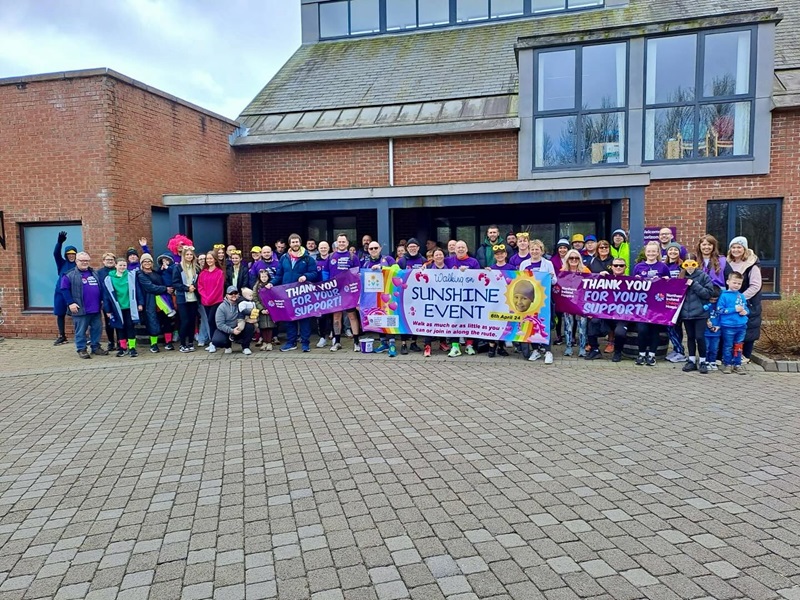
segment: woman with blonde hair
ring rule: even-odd
[[[575,342],[575,335],[573,332],[573,327],[577,322],[577,334],[579,350],[579,357],[585,357],[586,353],[587,331],[588,318],[582,316],[565,313],[564,318],[566,345],[564,352],[564,356],[572,356],[573,352],[572,348]],[[590,269],[583,264],[580,252],[571,248],[566,254],[560,274],[583,274],[590,273]]]
[[[172,287],[175,291],[180,323],[179,335],[180,339],[180,352],[194,352],[194,335],[198,315],[199,297],[197,290],[198,266],[193,246],[187,246],[182,247],[180,261],[172,271],[173,275]]]

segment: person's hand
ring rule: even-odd
[[[263,309],[261,312],[261,314],[268,315],[269,313],[269,311],[267,309]]]
[[[137,308],[139,312],[143,311],[143,307],[142,305],[138,305]]]
[[[242,330],[238,325],[237,327],[233,329],[233,334],[236,335],[240,334],[242,331]]]
[[[272,289],[273,285],[271,283],[267,283],[264,287],[266,288],[264,289]]]
[[[604,270],[599,273],[602,276],[607,276],[611,274],[609,272]]]
[[[467,267],[466,266],[463,266],[459,267],[459,270],[462,271],[462,272],[467,270]]]
[[[107,313],[107,317],[110,321],[111,320],[113,316],[112,313]]]
[[[371,270],[381,270],[382,268],[380,264],[376,264],[378,265],[373,265],[371,268]]]
[[[686,283],[687,287],[691,286],[693,284],[693,280],[689,279],[686,279]]]
[[[173,294],[174,292],[174,288],[168,286],[166,289],[167,293],[169,294]]]
[[[72,314],[77,314],[79,311],[79,306],[77,303],[73,303],[68,306],[68,307]]]
[[[487,266],[488,267],[484,267],[484,270],[491,271],[491,267]]]
[[[188,289],[190,293],[191,292],[195,292],[196,290],[195,286],[192,284],[190,284]]]
[[[147,245],[147,238],[142,237],[142,238],[139,239],[139,243],[141,247],[143,247]]]
[[[67,238],[67,232],[65,231],[60,231],[58,234],[58,243],[63,243]]]
[[[746,313],[746,311],[744,307],[742,306],[738,306],[736,310],[740,315],[745,315]]]
[[[306,277],[304,276],[300,276],[298,280],[298,282],[302,283],[306,281]]]

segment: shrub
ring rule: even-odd
[[[764,308],[761,337],[758,343],[759,348],[771,354],[776,354],[794,357],[800,357],[800,294],[794,293],[781,300],[764,303]]]

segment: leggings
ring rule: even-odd
[[[648,351],[655,356],[658,347],[660,334],[662,327],[657,325],[646,323],[637,323],[638,350],[641,355]]]
[[[135,326],[132,320],[131,315],[130,309],[122,309],[123,326],[120,330],[118,335],[119,339],[123,339],[130,340],[135,339]]]
[[[186,302],[178,305],[180,319],[180,345],[188,347],[194,345],[194,338],[195,330],[198,314],[198,302]]]
[[[706,323],[707,319],[703,318],[698,319],[683,320],[683,325],[686,331],[686,336],[688,352],[687,358],[694,359],[697,352],[701,358],[701,362],[705,362],[707,350],[705,337]]]
[[[115,328],[110,324],[107,314],[103,311],[103,319],[105,327],[105,331],[107,336],[108,342],[113,345],[114,343],[115,337],[119,340],[122,337],[118,335],[115,336]]]
[[[65,331],[66,315],[56,315],[58,331],[60,337],[65,337],[66,335]]]

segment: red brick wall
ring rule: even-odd
[[[22,258],[19,235],[19,223],[82,221],[84,248],[92,255],[96,266],[103,251],[121,253],[141,236],[151,236],[151,206],[162,206],[161,194],[202,191],[228,191],[235,187],[234,157],[227,140],[234,127],[183,105],[108,76],[98,76],[0,86],[0,105],[3,109],[0,136],[0,206],[4,213],[7,250],[0,250],[4,264],[15,267],[0,270],[0,286],[6,322],[3,333],[35,337],[55,335],[55,320],[51,315],[23,314]],[[52,261],[51,249],[42,249],[43,260]]]

